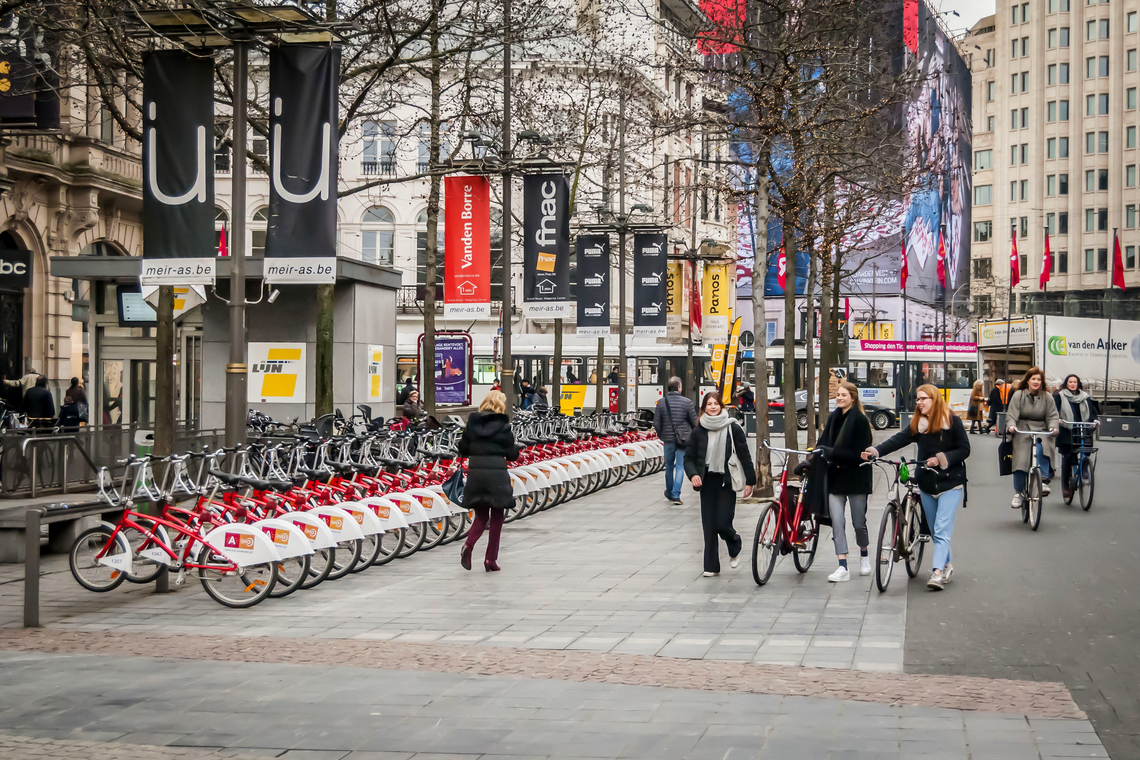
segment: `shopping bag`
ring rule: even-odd
[[[1013,440],[1004,435],[998,449],[999,469],[1000,476],[1008,476],[1013,474]]]
[[[462,505],[462,503],[465,486],[465,480],[462,468],[458,468],[442,485],[445,496],[453,503]]]

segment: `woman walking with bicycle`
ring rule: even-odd
[[[704,537],[703,573],[706,578],[720,574],[720,564],[718,535],[728,545],[731,567],[737,568],[743,540],[733,527],[737,489],[742,490],[744,498],[750,496],[756,481],[755,469],[749,451],[746,434],[738,422],[727,413],[717,392],[709,392],[703,399],[697,426],[689,436],[684,459],[684,469],[693,486],[700,494],[702,526]]]
[[[1022,508],[1022,495],[1025,491],[1033,453],[1033,436],[1016,435],[1017,429],[1055,434],[1059,427],[1059,416],[1056,401],[1046,391],[1043,371],[1037,367],[1032,367],[1026,372],[1010,400],[1006,413],[1007,432],[1015,435],[1013,442],[1013,473],[1015,494],[1011,506],[1015,509]],[[1042,495],[1047,496],[1050,492],[1049,483],[1052,476],[1052,460],[1055,453],[1054,440],[1046,436],[1036,447],[1036,460],[1042,475]]]
[[[505,414],[506,396],[500,391],[490,391],[481,403],[478,411],[470,416],[458,445],[459,455],[468,458],[467,481],[464,488],[463,507],[475,511],[475,517],[461,552],[461,566],[470,571],[473,549],[484,530],[489,524],[489,535],[484,566],[486,571],[500,571],[497,561],[501,531],[506,511],[514,503],[507,462],[519,459],[520,449],[514,438],[509,419]]]
[[[1088,393],[1084,391],[1080,378],[1074,374],[1070,374],[1053,397],[1057,408],[1060,420],[1067,424],[1095,422],[1099,424],[1097,410]],[[1061,425],[1056,441],[1062,456],[1061,472],[1063,493],[1067,502],[1073,499],[1073,486],[1071,476],[1075,459],[1073,452],[1071,428]]]
[[[965,461],[970,455],[971,445],[962,420],[951,412],[941,393],[934,385],[924,384],[917,389],[915,413],[908,426],[878,446],[867,448],[862,457],[867,460],[894,452],[912,443],[917,443],[920,465],[917,476],[923,508],[934,543],[933,571],[927,583],[928,589],[941,591],[952,579],[951,540],[956,514],[963,501],[967,477]]]
[[[831,582],[845,582],[851,578],[847,560],[848,550],[845,519],[845,503],[850,506],[851,518],[860,552],[860,575],[871,575],[871,566],[868,554],[869,539],[866,518],[869,494],[873,491],[873,473],[870,467],[862,464],[861,455],[873,442],[871,426],[864,412],[856,386],[844,381],[836,391],[836,408],[829,417],[818,444],[828,463],[827,470],[828,504],[832,527],[833,538],[839,566],[827,579]]]

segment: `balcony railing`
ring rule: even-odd
[[[397,314],[424,314],[424,297],[426,288],[422,285],[404,285],[397,291]],[[444,299],[442,286],[437,286],[436,291],[435,312],[443,313]],[[493,300],[491,304],[491,311],[494,316],[501,312],[502,305],[501,301]],[[512,297],[514,291],[512,287]]]
[[[364,160],[361,164],[361,170],[363,175],[394,175],[396,172],[396,160],[382,160],[378,161],[372,160]]]

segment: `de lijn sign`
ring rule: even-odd
[[[16,291],[31,287],[32,277],[32,251],[24,250],[0,248],[0,290]]]

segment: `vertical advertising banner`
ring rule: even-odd
[[[248,343],[249,373],[247,396],[248,403],[306,403],[306,343]]]
[[[472,351],[472,343],[470,335],[463,333],[437,333],[435,340],[435,361],[434,376],[436,401],[437,405],[468,405],[471,399],[471,379],[470,375]],[[422,368],[422,345],[423,339],[421,335],[420,342],[420,355]]]
[[[634,235],[634,334],[649,337],[665,337],[667,330],[667,298],[668,294],[666,277],[667,261],[667,236],[663,233],[640,233]]]
[[[367,398],[368,402],[382,402],[383,384],[383,345],[368,345],[367,350],[367,383],[368,387]]]
[[[722,403],[728,406],[732,401],[737,359],[742,320],[738,317],[734,320],[730,334],[727,355],[725,360],[724,383],[722,394]]]
[[[667,324],[666,337],[670,339],[681,339],[684,334],[683,326],[685,322],[684,315],[684,263],[680,261],[670,261],[667,267],[667,294],[666,298],[667,310]]]
[[[214,131],[214,60],[210,57],[198,57],[182,51],[165,50],[148,53],[144,61],[143,103],[143,264],[140,277],[142,285],[178,285],[215,284],[213,135]]]
[[[706,263],[703,277],[702,300],[703,309],[702,336],[706,343],[715,344],[727,343],[729,328],[729,318],[731,310],[728,264]]]
[[[566,175],[529,175],[524,177],[524,283],[524,317],[530,319],[574,318],[575,305],[570,296],[569,259],[569,184]]]
[[[489,182],[485,177],[473,176],[445,177],[445,247],[444,270],[444,317],[490,317],[491,294]]]
[[[576,334],[586,336],[608,336],[610,332],[610,243],[608,234],[594,235],[578,235],[576,242],[577,270],[579,281],[577,304],[577,323]]]
[[[335,282],[337,223],[339,50],[330,46],[284,45],[273,48],[270,53],[270,155],[271,173],[269,217],[266,242],[265,280],[272,283],[316,284]]]

